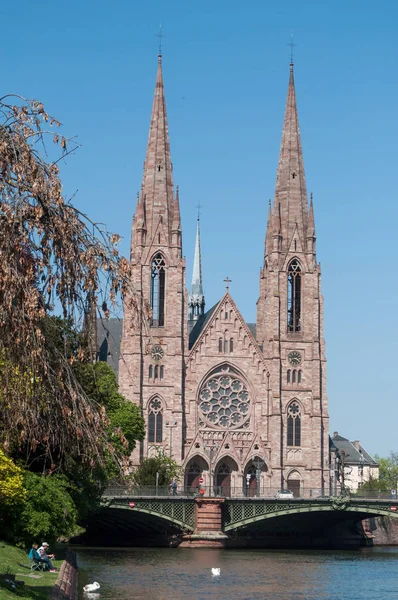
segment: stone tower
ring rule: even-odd
[[[282,487],[286,477],[291,490],[295,485],[295,468],[303,474],[306,487],[325,489],[329,482],[328,439],[328,415],[326,391],[326,370],[325,347],[323,335],[323,298],[321,292],[321,270],[316,258],[316,240],[312,197],[309,207],[307,195],[294,81],[293,63],[291,66],[273,208],[269,207],[263,268],[260,273],[260,294],[257,305],[257,322],[256,337],[269,367],[272,392],[272,403],[269,415],[269,430],[279,433],[274,437],[273,450],[274,470],[279,467]]]
[[[142,185],[133,220],[130,258],[133,282],[137,303],[134,307],[131,296],[125,299],[122,339],[119,366],[119,380],[120,392],[141,407],[146,423],[147,434],[144,442],[135,451],[132,458],[134,464],[138,464],[142,457],[149,456],[160,443],[180,463],[182,455],[182,426],[184,362],[187,344],[187,300],[185,286],[185,260],[182,256],[182,235],[178,191],[174,194],[171,158],[162,69],[162,56],[159,54],[156,83]]]

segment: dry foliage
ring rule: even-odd
[[[109,234],[101,227],[93,223],[63,198],[58,164],[61,159],[76,149],[76,144],[59,133],[60,123],[48,115],[41,103],[14,96],[0,98],[0,442],[6,451],[21,447],[33,453],[39,447],[55,465],[61,463],[63,454],[79,455],[92,462],[102,458],[106,440],[104,432],[106,417],[85,395],[75,379],[70,363],[60,350],[50,345],[43,334],[42,320],[56,308],[77,326],[81,326],[88,299],[95,299],[107,317],[118,294],[124,295],[128,292],[129,264],[117,251],[118,236]],[[51,155],[57,148],[56,160],[45,162],[41,156],[45,151],[45,140],[56,143],[49,151]],[[134,305],[134,294],[129,294],[130,300]],[[84,358],[81,351],[77,358]]]

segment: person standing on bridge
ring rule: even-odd
[[[177,483],[175,479],[174,479],[171,484],[170,486],[172,494],[173,495],[177,495]]]

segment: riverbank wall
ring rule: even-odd
[[[387,545],[394,546],[398,546],[398,519],[385,517],[366,519],[363,523],[365,534],[373,542],[373,546],[383,546]]]
[[[66,558],[63,562],[60,569],[59,575],[51,593],[50,600],[77,600],[78,596],[77,589],[78,580],[77,573],[77,565],[75,553],[69,549]]]

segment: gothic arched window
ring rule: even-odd
[[[231,338],[229,344],[229,350],[231,354],[233,351],[233,338]]]
[[[223,350],[223,339],[221,338],[219,338],[218,346],[218,350],[221,354]]]
[[[162,442],[163,438],[163,417],[162,402],[157,398],[155,398],[150,401],[148,409],[148,442],[153,443],[158,443]]]
[[[288,316],[287,323],[289,332],[297,332],[301,331],[301,268],[298,260],[294,258],[289,265],[288,270]]]
[[[287,446],[301,446],[301,416],[299,404],[295,400],[288,406],[287,413]]]
[[[302,372],[300,369],[298,372],[298,383],[301,383],[302,379]]]
[[[291,371],[289,368],[287,371],[287,383],[290,383],[291,379]]]
[[[157,379],[158,379],[159,373],[159,366],[157,365],[155,365],[154,370],[154,378]]]
[[[164,367],[162,364],[160,367],[160,379],[162,380],[164,377]]]
[[[151,289],[150,302],[152,313],[151,326],[156,327],[160,327],[164,326],[165,300],[165,262],[163,257],[159,252],[153,259],[151,267]]]
[[[293,370],[292,373],[292,383],[296,383],[296,370]]]
[[[153,366],[151,365],[149,365],[149,369],[148,376],[150,379],[153,377]]]

